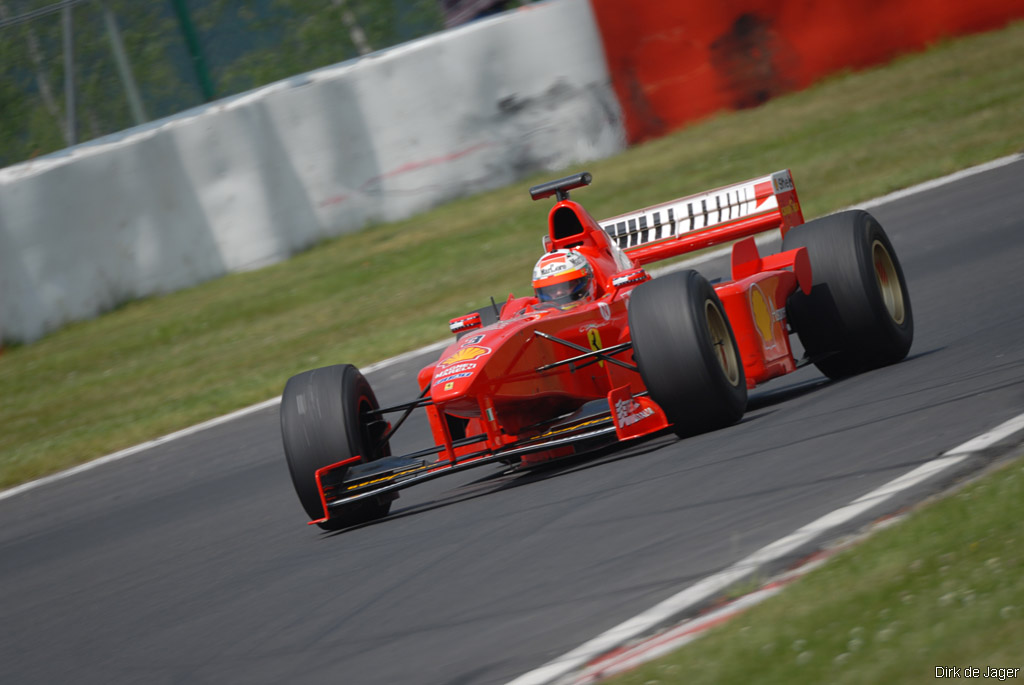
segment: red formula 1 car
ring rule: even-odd
[[[914,337],[911,305],[900,264],[882,227],[867,211],[846,211],[804,224],[791,173],[786,171],[597,222],[568,193],[591,182],[586,172],[530,188],[532,199],[557,198],[548,220],[547,251],[534,269],[534,296],[515,298],[450,321],[455,338],[438,360],[418,373],[419,396],[406,403],[381,409],[367,380],[354,366],[344,364],[307,371],[287,381],[280,410],[285,453],[298,497],[313,522],[325,529],[341,528],[385,516],[399,489],[453,472],[489,463],[528,466],[577,453],[601,443],[632,440],[670,429],[682,437],[729,426],[743,417],[749,389],[811,362],[830,378],[842,377],[904,359]],[[694,270],[679,270],[652,280],[643,265],[733,240],[730,280],[713,285]],[[412,411],[421,408],[427,412],[435,446],[412,454],[391,455],[388,442]],[[760,256],[753,235],[773,228],[782,231],[782,252]],[[791,349],[790,332],[797,333],[806,353],[798,362]]]

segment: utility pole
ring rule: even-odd
[[[205,101],[209,102],[215,99],[215,92],[207,68],[204,56],[188,9],[186,0],[172,0],[172,4],[178,17],[184,39],[191,57],[197,78]]]
[[[332,4],[336,7],[340,8],[342,19],[348,29],[350,38],[361,55],[365,55],[373,51],[362,28],[359,24],[354,14],[347,4],[347,0],[332,0]]]
[[[61,135],[67,145],[67,131],[48,77],[45,70],[45,62],[38,38],[30,25],[25,27],[25,37],[28,49],[28,53],[34,69],[37,86],[46,111],[52,116]],[[0,20],[7,21],[12,19],[6,4],[4,0],[0,0]],[[18,21],[21,17],[14,17]]]
[[[140,94],[128,60],[117,21],[106,0],[98,0],[103,13],[106,30],[110,41],[113,54],[126,95],[135,125],[143,124],[147,119]]]
[[[75,145],[77,141],[77,132],[75,94],[73,38],[72,9],[72,2],[65,2],[62,9],[63,43],[66,121],[66,139],[69,146]]]

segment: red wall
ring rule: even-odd
[[[918,50],[941,38],[999,28],[1015,17],[1024,17],[1024,0],[735,0],[591,0],[603,39],[614,86],[626,116],[626,127],[630,142],[655,137],[719,110],[754,106],[782,92],[803,88],[828,74],[844,68],[860,68],[883,62],[898,54]]]

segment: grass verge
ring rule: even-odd
[[[785,591],[715,629],[695,643],[618,678],[606,681],[608,685],[680,683],[933,683],[937,667],[960,668],[960,678],[944,670],[943,680],[977,679],[1019,681],[1024,675],[1024,547],[1021,543],[1020,503],[1024,497],[1024,458],[980,479],[952,496],[928,504],[897,525],[879,532],[796,582]],[[978,675],[965,675],[965,667],[978,668]]]
[[[508,188],[458,201],[406,221],[379,226],[328,242],[289,261],[254,272],[237,274],[163,297],[130,303],[103,317],[69,327],[34,344],[8,349],[0,358],[0,488],[41,476],[279,394],[288,377],[305,369],[344,361],[363,365],[446,337],[448,319],[515,291],[524,293],[543,235],[548,204],[529,202],[526,186],[559,175],[554,171]],[[786,167],[793,169],[807,218],[1022,149],[1024,139],[1024,22],[1002,30],[945,43],[878,69],[837,76],[810,89],[771,101],[756,109],[722,115],[587,167],[594,173],[595,185],[576,195],[598,219]]]

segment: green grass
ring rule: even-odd
[[[848,550],[777,595],[676,652],[606,683],[610,685],[653,685],[673,683],[794,683],[864,684],[933,682],[936,666],[978,667],[983,675],[988,667],[1020,669],[1010,683],[1024,678],[1024,552],[1019,504],[1024,498],[1024,459],[981,479],[955,495],[927,505],[906,520],[869,538],[866,542]]]
[[[530,270],[539,253],[548,203],[529,201],[527,185],[559,176],[559,172],[529,178],[514,186],[456,202],[403,222],[377,226],[324,244],[285,263],[254,272],[234,275],[168,296],[130,303],[103,317],[69,327],[34,344],[8,348],[0,360],[0,488],[64,468],[278,394],[290,375],[314,366],[345,362],[363,365],[446,337],[448,319],[515,291],[528,291]],[[803,92],[780,98],[754,110],[723,114],[610,159],[585,165],[594,175],[594,185],[575,194],[598,219],[786,167],[792,168],[807,218],[1021,149],[1024,144],[1024,23],[1000,31],[950,42],[876,70],[840,75]]]

